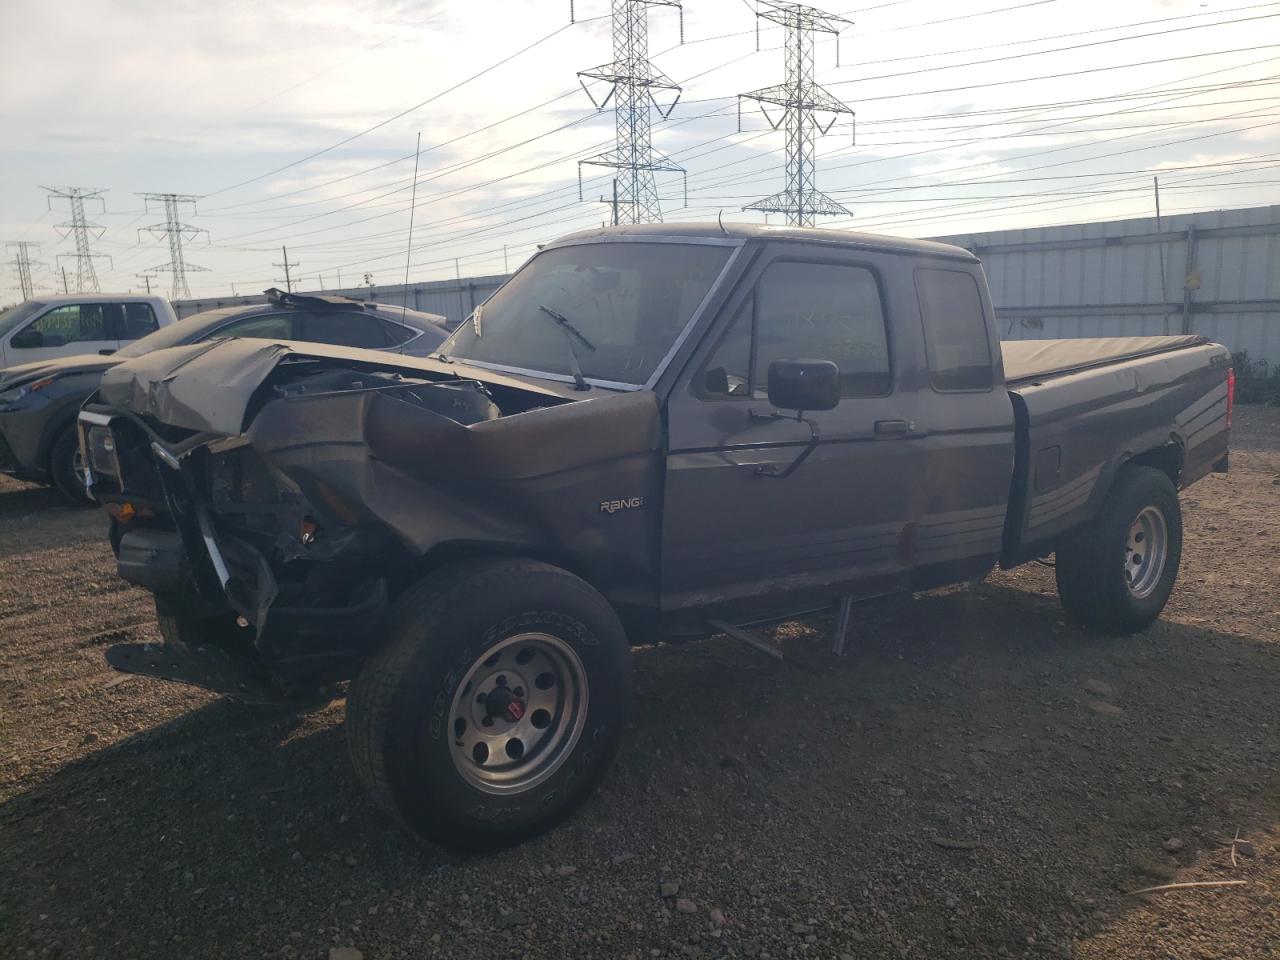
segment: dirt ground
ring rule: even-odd
[[[859,609],[853,653],[842,661],[827,654],[829,619],[784,625],[778,639],[800,664],[779,668],[726,639],[635,652],[638,699],[630,735],[602,789],[567,823],[520,849],[464,860],[410,840],[374,810],[348,772],[340,701],[310,712],[240,705],[188,687],[111,672],[102,651],[118,641],[158,639],[148,596],[117,581],[99,513],[62,506],[54,493],[0,479],[0,958],[329,957],[331,947],[355,948],[366,958],[758,957],[870,958],[1280,958],[1280,409],[1239,409],[1230,476],[1211,476],[1185,493],[1187,541],[1180,583],[1163,617],[1145,636],[1109,640],[1062,622],[1050,570],[1034,565],[993,577],[982,586],[870,604]],[[1184,880],[1240,883],[1134,896],[1135,889]]]

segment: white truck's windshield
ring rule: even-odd
[[[456,331],[440,350],[451,358],[573,377],[575,359],[586,379],[644,385],[670,351],[727,263],[732,247],[668,242],[583,243],[551,249],[536,256]]]

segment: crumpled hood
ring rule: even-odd
[[[0,390],[52,376],[99,372],[106,370],[122,362],[110,356],[87,354],[31,362],[6,368],[0,371]]]
[[[230,338],[166,348],[118,363],[104,375],[99,392],[100,402],[166,424],[194,431],[236,436],[243,434],[254,394],[281,364],[317,361],[329,365],[395,372],[432,379],[465,377],[558,397],[574,396],[557,385],[542,384],[460,364],[339,346],[245,338]]]

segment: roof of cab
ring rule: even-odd
[[[852,231],[740,223],[694,222],[667,223],[609,226],[580,231],[561,237],[546,246],[553,247],[561,243],[595,239],[605,241],[614,238],[651,238],[655,240],[717,239],[783,241],[832,244],[897,253],[978,262],[978,258],[968,250],[951,244]]]
[[[61,294],[41,295],[31,298],[42,304],[47,305],[80,304],[85,303],[153,302],[165,299],[157,294],[119,293],[78,293],[74,294]]]

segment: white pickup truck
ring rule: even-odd
[[[170,303],[161,296],[122,294],[72,294],[42,297],[21,303],[0,314],[0,369],[21,364],[83,354],[110,354],[129,343],[177,321],[177,317]]]

